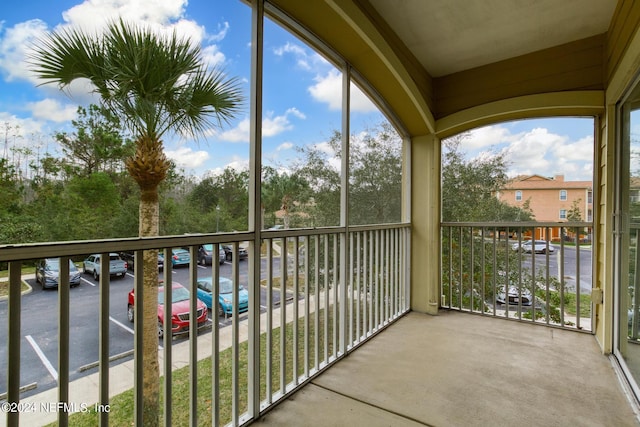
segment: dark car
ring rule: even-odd
[[[35,274],[37,282],[41,284],[43,289],[52,288],[57,288],[59,284],[60,258],[48,258],[38,261]],[[79,286],[81,274],[80,271],[73,262],[69,259],[69,282],[71,287]]]
[[[204,245],[200,245],[198,251],[198,263],[204,266],[213,264],[214,254],[213,244],[206,244]],[[224,264],[226,257],[226,255],[222,247],[219,247],[218,256],[218,260],[219,264]]]
[[[221,246],[225,252],[225,257],[226,261],[232,261],[233,257],[233,247],[232,245],[224,244],[225,245],[221,245]],[[238,250],[239,260],[243,260],[248,258],[248,253],[246,249],[247,248],[239,247],[238,246]]]
[[[135,262],[134,251],[125,251],[120,253],[120,257],[127,262],[128,269],[134,271],[134,266]],[[158,254],[158,270],[163,272],[164,266],[164,257],[161,251]]]

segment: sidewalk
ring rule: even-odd
[[[20,403],[33,411],[23,412],[20,416],[20,425],[29,426],[41,426],[57,421],[57,413],[55,409],[58,401],[58,388],[52,388],[41,393],[21,399]],[[99,379],[99,373],[92,374],[71,382],[69,386],[69,400],[70,406],[79,409],[83,407],[93,408],[98,401]],[[112,397],[133,388],[134,370],[134,364],[133,359],[111,367],[109,371],[110,391],[109,395]],[[189,340],[172,345],[172,362],[173,370],[179,369],[189,365]],[[212,340],[212,334],[207,332],[198,336],[198,361],[211,356]],[[221,328],[219,332],[219,344],[220,352],[232,346],[232,327]],[[246,341],[248,336],[248,320],[247,315],[243,314],[239,323],[239,342]],[[280,307],[273,309],[272,320],[274,329],[280,325]],[[289,323],[293,318],[293,304],[286,304],[286,318]],[[266,313],[262,313],[261,318],[261,332],[266,332]],[[298,301],[299,314],[304,315],[304,307],[305,299]],[[163,376],[163,350],[159,350],[160,369]],[[6,426],[6,416],[0,416],[0,426]],[[314,310],[313,297],[311,294],[310,299],[310,310]],[[324,307],[324,302],[321,298],[320,304]]]

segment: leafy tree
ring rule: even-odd
[[[134,138],[135,152],[126,162],[126,168],[140,188],[139,236],[157,236],[159,231],[159,212],[158,187],[165,178],[170,165],[163,149],[162,137],[169,132],[199,135],[212,126],[219,125],[236,115],[242,98],[236,79],[228,79],[219,71],[210,72],[202,63],[199,47],[192,46],[190,39],[180,38],[175,32],[168,36],[160,36],[147,29],[120,20],[109,23],[104,33],[98,35],[86,34],[79,30],[64,29],[46,36],[37,42],[30,59],[33,72],[48,83],[56,83],[63,89],[80,77],[88,79],[101,98],[102,106],[120,120],[131,132]],[[146,425],[157,425],[159,409],[159,369],[157,347],[157,251],[145,251],[144,257],[143,352],[143,417]]]
[[[580,207],[580,202],[581,204],[582,199],[577,199],[572,202],[571,208],[568,210],[567,215],[567,221],[574,222],[578,222],[582,221],[582,215]]]
[[[203,232],[247,230],[248,226],[248,196],[249,172],[245,170],[237,170],[228,166],[221,174],[210,175],[205,177],[195,185],[188,195],[188,201],[194,208],[199,220],[196,226],[192,231]]]
[[[308,226],[334,226],[340,224],[340,190],[341,186],[340,171],[329,163],[331,158],[339,156],[341,136],[339,131],[335,131],[327,142],[325,149],[321,149],[317,146],[298,147],[297,149],[302,156],[301,164],[296,165],[295,172],[308,183],[311,203],[307,209],[309,220]]]
[[[469,160],[465,157],[465,153],[461,151],[460,145],[469,134],[461,134],[443,141],[444,149],[442,163],[442,220],[448,222],[483,221],[529,221],[533,219],[531,210],[527,204],[522,208],[511,206],[497,199],[496,194],[503,189],[508,181],[507,171],[508,163],[504,154],[496,153]]]
[[[389,123],[384,122],[358,135],[351,135],[349,148],[350,160],[349,192],[350,206],[350,224],[358,224],[398,222],[401,218],[402,182],[402,140]],[[335,166],[341,158],[341,133],[335,130],[325,145],[299,148],[304,159],[295,172],[308,183],[311,203],[308,209],[312,221],[311,226],[325,226],[338,225],[340,220],[340,207],[341,171]]]
[[[271,213],[275,216],[276,211],[283,211],[284,228],[289,229],[292,214],[305,208],[310,196],[308,183],[302,176],[295,171],[291,173],[277,171],[273,168],[268,167],[263,170],[263,184],[262,189],[263,211],[266,213]],[[265,226],[263,219],[263,227]]]
[[[71,135],[61,132],[55,133],[55,139],[59,142],[66,157],[72,160],[72,166],[78,169],[78,175],[87,176],[95,172],[104,171],[114,172],[123,170],[124,160],[133,153],[133,147],[131,141],[125,141],[120,132],[120,124],[118,119],[106,108],[90,104],[88,110],[81,106],[77,109],[78,119],[71,121],[77,132]]]
[[[350,149],[350,224],[369,224],[398,222],[401,218],[402,184],[402,141],[400,137],[388,122],[383,122],[375,128],[365,133],[359,141],[352,138]]]

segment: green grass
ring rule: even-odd
[[[189,392],[191,385],[188,366],[172,372],[172,388],[173,416],[170,424],[177,427],[189,425]],[[197,370],[198,394],[198,425],[210,427],[212,412],[212,362],[209,357],[199,362]],[[219,380],[219,408],[221,425],[230,423],[232,415],[232,349],[228,348],[220,352]],[[129,390],[112,398],[110,402],[109,426],[132,426],[134,417],[133,390]],[[247,411],[248,374],[248,344],[246,341],[239,344],[238,370],[239,374],[238,382],[239,392],[238,410],[240,414]],[[280,388],[280,328],[274,328],[272,332],[271,342],[272,368],[271,375],[272,393]],[[266,361],[267,357],[267,336],[265,332],[261,335],[260,348],[260,399],[265,399],[267,395]],[[286,325],[286,355],[285,360],[286,370],[285,381],[289,384],[293,379],[293,322]],[[89,412],[70,415],[69,425],[82,427],[92,427],[98,425],[98,414],[92,408]],[[304,374],[304,319],[298,319],[298,375]],[[315,340],[314,313],[309,320],[309,370],[315,366]],[[319,339],[318,354],[324,359],[324,309],[318,312],[319,320]],[[329,309],[328,336],[332,337],[332,310]],[[330,337],[327,352],[331,354],[334,348]],[[159,414],[161,421],[163,414]],[[56,422],[49,425],[55,426]]]
[[[0,280],[0,298],[7,297],[9,292],[9,285],[8,280]],[[35,274],[35,267],[24,267],[21,274],[23,275]],[[0,270],[0,279],[8,279],[9,274],[8,270]],[[21,287],[21,292],[26,292],[31,288],[22,280]]]

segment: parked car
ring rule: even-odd
[[[190,253],[187,250],[179,248],[173,248],[172,251],[172,256],[171,261],[173,267],[189,265],[191,261]]]
[[[172,286],[171,329],[172,334],[177,334],[183,332],[188,331],[190,323],[189,317],[190,315],[190,292],[185,287],[175,281]],[[163,322],[165,309],[164,302],[164,286],[158,287],[158,306],[157,310],[158,326],[158,337],[161,338],[164,334]],[[197,300],[197,319],[198,329],[208,325],[207,318],[208,311],[205,304],[201,301]],[[135,299],[134,290],[131,290],[128,295],[127,317],[130,322],[134,322],[135,316]]]
[[[546,241],[542,240],[537,240],[533,241],[529,240],[530,241],[523,242],[521,249],[523,252],[528,253],[534,252],[538,254],[543,254],[547,252],[547,248],[549,253],[555,253],[555,247],[550,243]]]
[[[233,283],[229,278],[219,277],[219,291],[217,308],[218,312],[218,316],[223,316],[231,315],[233,311]],[[197,291],[198,299],[204,302],[207,307],[214,310],[212,291],[212,277],[198,279],[197,284]],[[238,285],[238,313],[248,311],[248,292],[242,285]]]
[[[213,260],[213,245],[211,244],[199,245],[198,256],[198,263],[204,266],[212,264]],[[219,245],[218,256],[218,260],[219,264],[223,264],[225,262],[226,256],[224,249]]]
[[[495,299],[498,304],[520,305],[525,306],[530,306],[533,304],[533,300],[531,292],[526,288],[522,287],[518,288],[517,286],[511,285],[508,290],[508,297],[504,291],[504,286],[499,289]]]
[[[225,257],[226,261],[232,261],[233,257],[233,246],[228,244],[223,244],[225,245],[221,245],[225,253]],[[243,260],[248,258],[248,254],[247,249],[239,246],[238,248],[238,252],[239,260]]]
[[[111,276],[124,277],[127,271],[127,263],[120,258],[119,254],[115,253],[109,253],[109,272]],[[95,280],[98,280],[101,273],[101,268],[100,264],[101,254],[94,254],[87,257],[83,262],[83,273],[88,274],[86,273],[92,274]]]
[[[41,284],[43,289],[52,288],[57,288],[59,284],[59,280],[60,258],[48,258],[40,260],[37,262],[35,274],[37,282]],[[69,259],[69,283],[72,288],[80,284],[80,272],[74,263]]]
[[[135,269],[135,259],[133,251],[127,251],[123,252],[120,252],[120,256],[123,260],[127,262],[128,269],[134,271]],[[158,270],[163,272],[164,266],[164,257],[161,251],[158,254]]]

